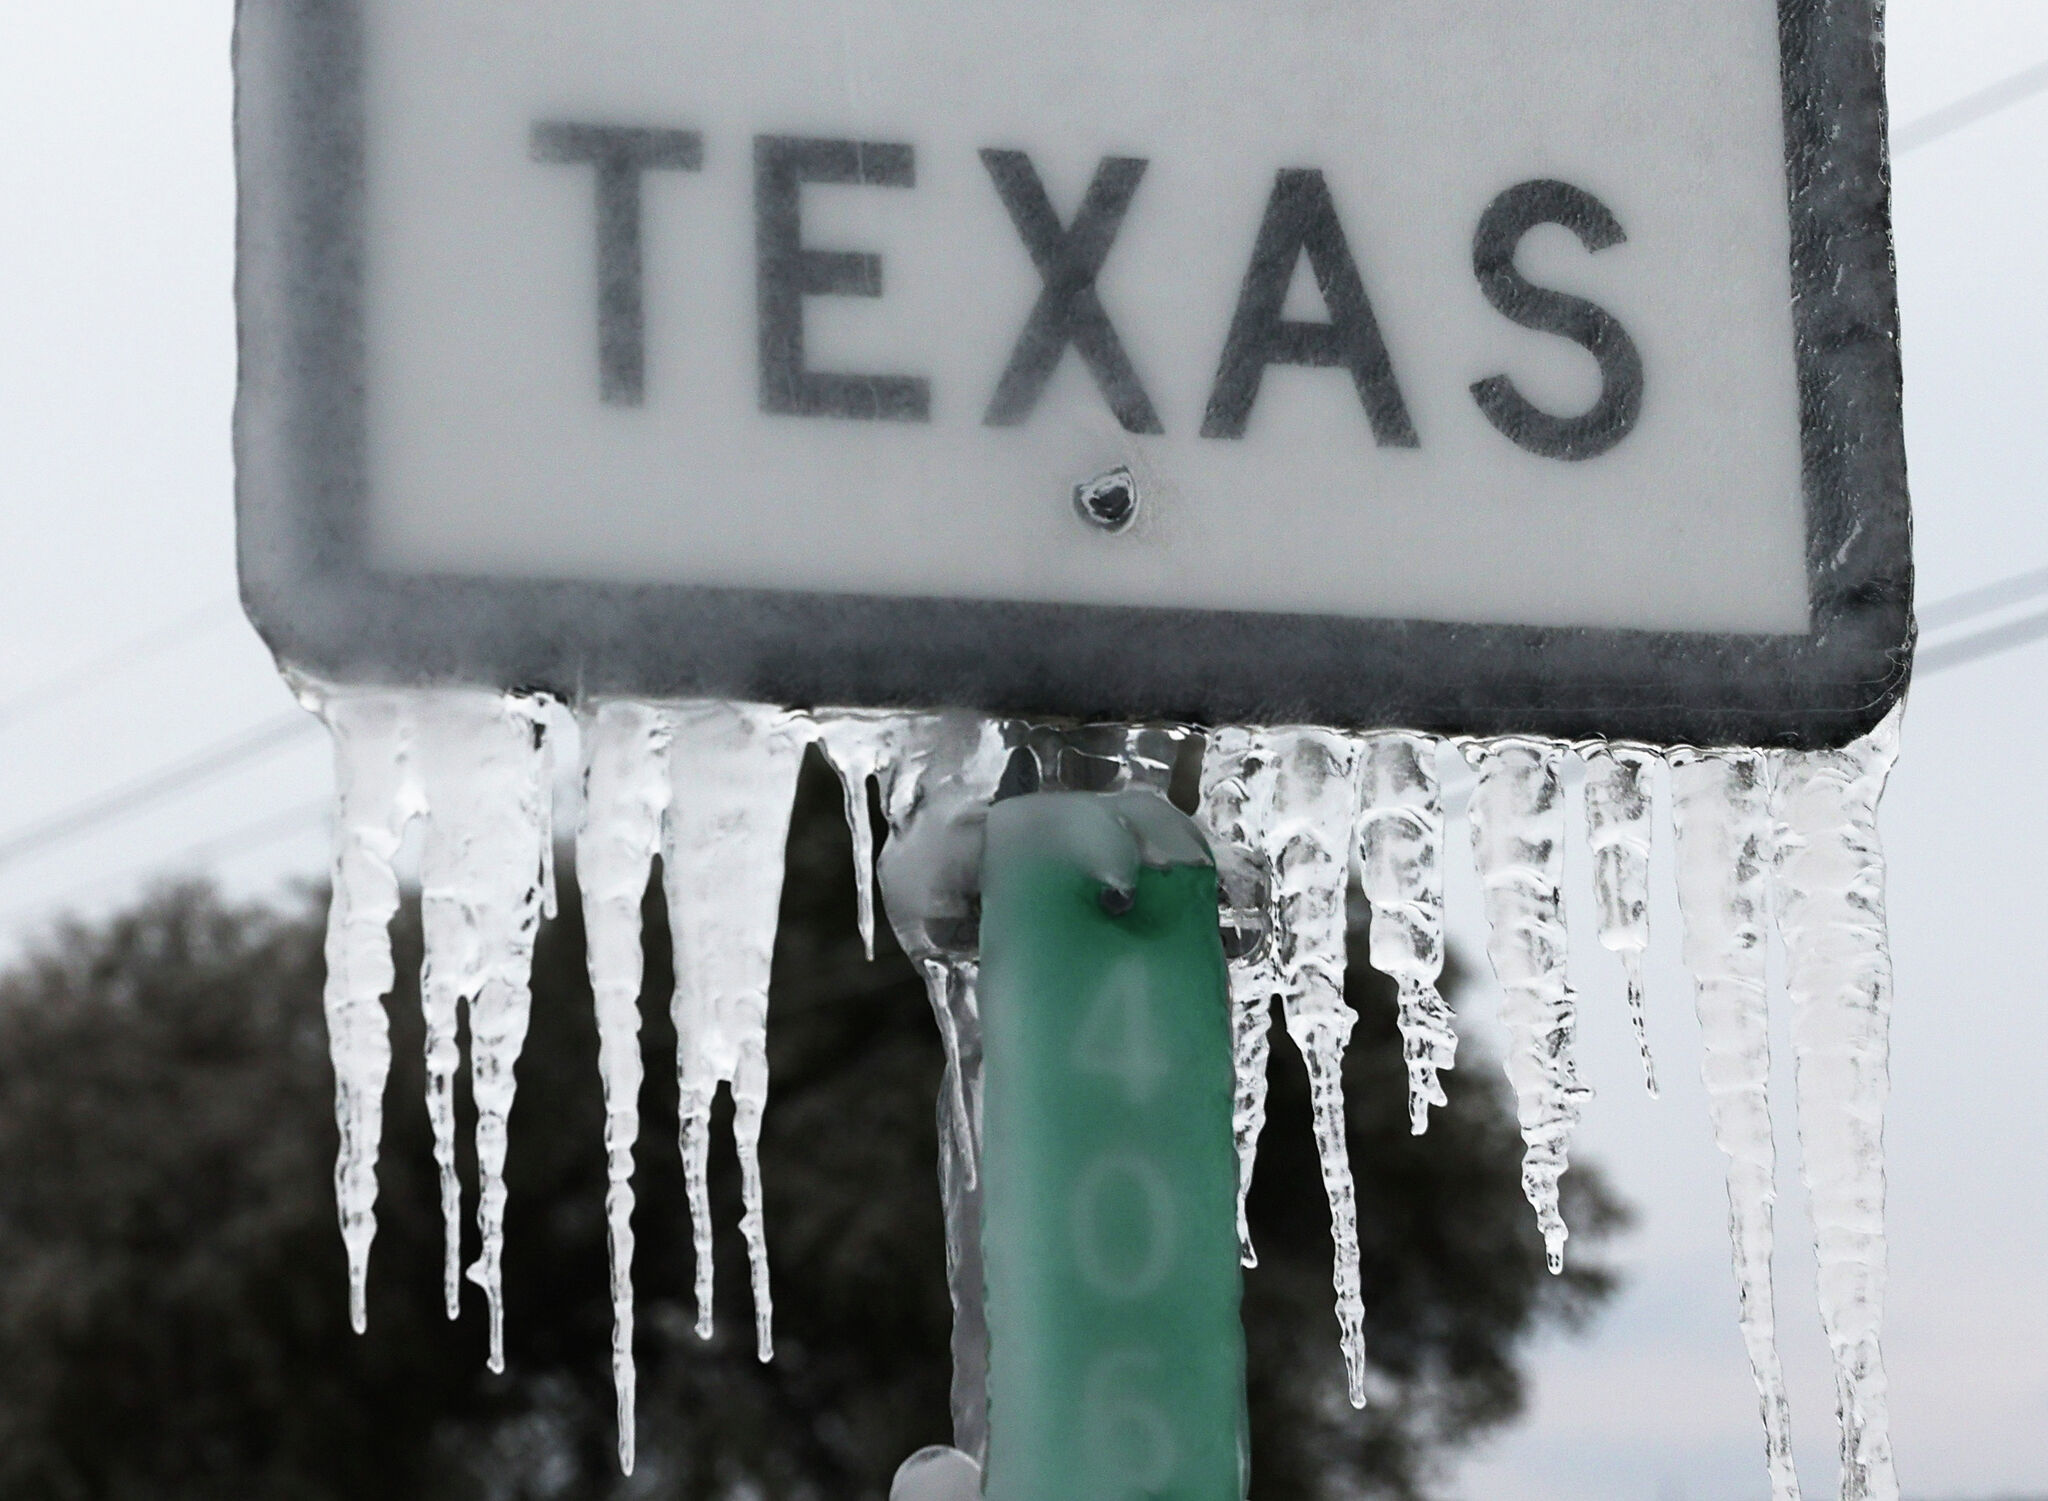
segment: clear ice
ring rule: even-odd
[[[955,1445],[978,1462],[986,1461],[988,1336],[982,1300],[983,1268],[980,1229],[979,1147],[982,1091],[982,1040],[977,994],[979,948],[975,902],[986,813],[1012,753],[1000,725],[976,715],[912,715],[869,726],[856,738],[879,738],[893,753],[877,763],[878,790],[890,833],[878,867],[892,931],[923,979],[946,1056],[938,1104],[938,1175],[945,1231],[948,1290],[953,1311],[951,1409]],[[825,718],[827,750],[851,734],[844,719]],[[849,769],[860,763],[832,754],[852,795]]]
[[[1559,1180],[1567,1168],[1570,1137],[1591,1091],[1578,1080],[1573,1056],[1577,1003],[1567,977],[1567,940],[1561,894],[1565,825],[1560,746],[1545,740],[1507,737],[1468,745],[1467,756],[1479,777],[1467,812],[1489,928],[1488,952],[1503,993],[1502,1021],[1508,1036],[1506,1071],[1515,1092],[1524,1147],[1523,1189],[1537,1215],[1551,1272],[1561,1272],[1567,1229],[1559,1205]]]
[[[1265,869],[1269,883],[1270,959],[1288,1033],[1303,1057],[1310,1083],[1314,1131],[1332,1223],[1334,1289],[1349,1398],[1354,1406],[1364,1406],[1366,1373],[1354,1182],[1349,1163],[1342,1078],[1343,1057],[1357,1015],[1345,1000],[1347,893],[1357,806],[1358,740],[1325,728],[1288,728],[1216,731],[1209,744],[1236,773],[1213,782],[1204,808],[1237,820],[1227,829],[1212,822],[1207,828],[1216,840],[1239,843]],[[1250,990],[1238,1002],[1240,1072],[1255,1052],[1241,1040],[1260,991]],[[1254,973],[1249,984],[1264,985],[1263,974]],[[1249,1091],[1240,1082],[1240,1106]]]
[[[804,747],[816,739],[843,779],[864,940],[872,953],[877,880],[893,932],[925,981],[945,1050],[939,1172],[954,1311],[954,1439],[969,1456],[985,1455],[987,1333],[981,1314],[978,1170],[981,1082],[976,895],[984,813],[1021,747],[1050,782],[1166,785],[1177,730],[1037,731],[964,713],[795,712],[761,704],[607,702],[583,711],[584,797],[577,847],[605,1104],[606,1196],[620,1463],[634,1466],[632,1177],[638,1120],[642,902],[659,852],[675,957],[680,1133],[693,1228],[699,1333],[713,1327],[708,1125],[718,1086],[731,1090],[759,1356],[772,1354],[772,1316],[757,1147],[766,1092],[768,990],[792,797]],[[1715,1139],[1728,1158],[1731,1245],[1743,1333],[1760,1396],[1774,1497],[1797,1501],[1771,1287],[1774,1188],[1765,958],[1773,919],[1786,953],[1804,1176],[1817,1227],[1820,1309],[1837,1368],[1843,1501],[1896,1501],[1878,1331],[1884,1280],[1882,1130],[1891,985],[1875,807],[1897,748],[1897,714],[1860,743],[1829,753],[1678,750],[1669,756],[1684,955],[1693,973]],[[388,924],[399,906],[398,856],[411,822],[425,821],[421,860],[428,1099],[447,1230],[445,1298],[458,1312],[460,1231],[453,1092],[465,1006],[478,1119],[481,1253],[468,1274],[489,1297],[492,1367],[503,1368],[503,1172],[516,1065],[527,1027],[534,934],[554,898],[547,700],[475,691],[305,687],[301,697],[327,721],[336,751],[338,812],[325,996],[340,1142],[335,1177],[354,1327],[362,1330],[389,1039],[383,1003],[395,980]],[[1226,726],[1206,737],[1198,809],[1216,852],[1232,992],[1240,1249],[1254,1263],[1243,1209],[1263,1120],[1273,998],[1310,1073],[1315,1135],[1332,1216],[1336,1305],[1351,1400],[1364,1401],[1365,1373],[1355,1199],[1346,1146],[1341,1062],[1356,1018],[1344,998],[1347,879],[1355,867],[1370,909],[1373,961],[1397,983],[1411,1127],[1422,1131],[1455,1055],[1454,1017],[1441,996],[1444,809],[1432,736]],[[1561,744],[1514,735],[1461,745],[1477,776],[1468,811],[1525,1150],[1523,1181],[1556,1271],[1566,1234],[1557,1195],[1571,1133],[1590,1092],[1578,1081],[1561,886],[1565,835]],[[1646,1075],[1655,1092],[1642,1012],[1654,749],[1580,746],[1600,942],[1623,962]],[[888,829],[877,860],[869,810],[872,785]]]
[[[1839,751],[1778,754],[1770,803],[1777,837],[1774,877],[1775,912],[1784,948],[1795,1065],[1802,1175],[1815,1227],[1820,1312],[1835,1366],[1840,1444],[1840,1501],[1896,1501],[1899,1494],[1888,1429],[1887,1386],[1879,1339],[1885,1280],[1883,1118],[1888,1095],[1889,1027],[1894,985],[1886,926],[1883,858],[1876,823],[1877,803],[1896,757],[1901,710],[1895,709],[1870,736]]]
[[[666,716],[650,706],[617,702],[602,705],[583,724],[585,752],[584,820],[577,839],[577,870],[585,917],[587,962],[593,992],[605,1110],[606,1208],[619,1457],[624,1473],[633,1472],[636,1446],[632,1227],[634,1150],[639,1130],[638,1097],[642,1082],[639,998],[644,976],[641,914],[672,793],[667,761],[672,731]]]
[[[1373,966],[1396,981],[1399,1028],[1408,1076],[1411,1131],[1419,1136],[1427,1130],[1429,1107],[1448,1104],[1439,1075],[1454,1066],[1457,1041],[1453,1013],[1437,988],[1443,965],[1443,816],[1436,764],[1440,742],[1434,737],[1387,732],[1365,736],[1359,765],[1360,807],[1357,828],[1357,854],[1362,890],[1371,906],[1370,955]]]
[[[918,731],[920,719],[892,714],[849,711],[821,717],[817,725],[818,743],[841,780],[845,811],[852,843],[858,926],[868,959],[875,957],[875,847],[869,800],[870,783],[880,776],[893,776],[894,769]]]
[[[440,1174],[444,1227],[444,1298],[450,1318],[459,1312],[460,1190],[455,1171],[453,1090],[461,1009],[468,1006],[480,1181],[480,1257],[469,1272],[490,1302],[490,1365],[503,1369],[502,1255],[508,1122],[529,1015],[531,952],[543,909],[551,901],[551,782],[541,700],[459,689],[401,692],[308,689],[302,695],[329,724],[336,752],[340,808],[328,940],[327,1008],[337,1087],[339,1205],[350,1270],[351,1317],[357,1330],[365,1328],[364,1283],[371,1237],[382,1095],[390,1054],[382,1000],[395,979],[388,926],[399,902],[394,860],[414,817],[427,823],[420,871],[424,946],[421,992],[426,1031],[427,1102]]]
[[[376,1170],[391,1049],[383,998],[394,987],[395,969],[389,927],[401,900],[394,864],[408,823],[424,809],[411,759],[411,718],[405,700],[373,692],[307,695],[330,729],[335,751],[337,810],[332,892],[325,945],[324,1007],[335,1079],[339,1149],[335,1173],[337,1205],[347,1260],[352,1326],[360,1334],[367,1328],[366,1280],[369,1254],[375,1231]]]
[[[1267,790],[1258,773],[1264,762],[1254,754],[1254,731],[1226,726],[1208,736],[1201,772],[1199,819],[1219,851],[1245,851],[1236,893],[1230,890],[1232,872],[1219,870],[1226,906],[1236,906],[1231,927],[1256,935],[1251,944],[1230,957],[1228,976],[1231,995],[1234,1081],[1233,1134],[1238,1167],[1237,1224],[1241,1262],[1247,1269],[1258,1265],[1247,1217],[1247,1205],[1266,1108],[1271,1008],[1281,986],[1271,935],[1270,884],[1260,872],[1255,850],[1268,819],[1263,797],[1254,802],[1254,789]]]
[[[1584,804],[1602,946],[1620,957],[1625,972],[1628,1008],[1640,1054],[1646,1090],[1653,1099],[1659,1094],[1645,1012],[1643,963],[1651,938],[1648,912],[1652,798],[1649,773],[1658,756],[1649,747],[1612,742],[1585,748]]]
[[[681,1148],[693,1227],[698,1335],[713,1334],[713,1250],[708,1185],[708,1164],[712,1106],[719,1084],[727,1085],[733,1102],[733,1133],[742,1176],[742,1233],[749,1259],[759,1359],[773,1358],[772,1314],[758,1149],[768,1085],[767,1038],[768,994],[792,801],[803,751],[815,732],[805,717],[769,706],[706,702],[670,710],[672,790],[662,857],[676,967],[672,1012],[676,1033]]]
[[[424,1005],[429,1013],[430,1096],[443,1172],[444,1206],[457,1191],[452,1163],[454,1015],[458,1003],[467,1008],[479,1183],[479,1255],[465,1275],[485,1292],[489,1307],[489,1365],[494,1372],[504,1369],[504,1314],[501,1269],[507,1194],[504,1178],[516,1067],[531,1017],[531,956],[547,892],[550,863],[552,774],[538,699],[446,689],[421,702],[413,742],[427,807],[427,832],[421,858]],[[451,1269],[459,1241],[450,1234]]]
[[[1775,1153],[1768,1095],[1770,1060],[1767,977],[1770,879],[1775,843],[1771,814],[1769,760],[1757,751],[1681,752],[1671,757],[1671,786],[1685,962],[1693,974],[1702,1045],[1701,1066],[1717,1145],[1726,1156],[1730,1235],[1740,1326],[1757,1389],[1765,1432],[1767,1463],[1775,1501],[1797,1501],[1799,1490],[1791,1448],[1790,1415],[1776,1342],[1773,1280]]]

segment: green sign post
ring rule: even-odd
[[[1226,967],[1218,932],[1216,870],[1195,827],[1151,792],[1035,794],[996,804],[989,817],[983,877],[981,1003],[985,1034],[983,1217],[990,1354],[988,1495],[992,1501],[1243,1501],[1247,1456]]]

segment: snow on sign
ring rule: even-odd
[[[1838,744],[1871,727],[1904,687],[1909,573],[1877,26],[1870,0],[1739,0],[1683,8],[1610,0],[1278,0],[899,1],[851,8],[822,0],[242,0],[238,51],[244,361],[239,437],[245,589],[257,621],[286,660],[327,676],[893,706],[954,702],[1000,712],[1617,734],[1662,741]]]

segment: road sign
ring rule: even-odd
[[[1874,724],[1905,686],[1910,582],[1878,32],[1873,0],[1727,0],[1708,6],[1496,1],[898,0],[853,8],[826,0],[241,0],[238,45],[243,370],[237,432],[244,596],[284,661],[329,677],[888,706],[951,703],[1022,715],[1325,723],[1804,744],[1841,742]]]

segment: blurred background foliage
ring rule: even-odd
[[[596,1042],[573,883],[539,942],[509,1167],[508,1372],[485,1371],[482,1296],[466,1285],[464,1319],[451,1328],[440,1310],[440,1221],[422,1089],[416,906],[395,930],[400,964],[367,1337],[352,1335],[331,1194],[335,1134],[321,1010],[321,894],[270,905],[229,905],[203,886],[172,887],[103,922],[60,928],[0,985],[0,1497],[106,1501],[645,1498],[870,1501],[914,1448],[947,1440],[948,1334],[933,1109],[942,1056],[919,983],[892,943],[868,963],[854,931],[849,850],[836,787],[814,757],[799,788],[775,966],[764,1162],[778,1344],[772,1365],[755,1360],[726,1110],[716,1124],[717,1336],[694,1336],[690,1236],[677,1151],[667,941],[658,903],[649,902],[637,1257],[640,1465],[622,1479],[614,1455]],[[1521,1351],[1544,1327],[1582,1322],[1611,1289],[1595,1248],[1625,1217],[1595,1171],[1580,1164],[1564,1180],[1574,1237],[1566,1275],[1550,1278],[1521,1186],[1514,1108],[1495,1063],[1468,1050],[1426,1137],[1410,1137],[1391,983],[1368,968],[1357,934],[1349,996],[1361,1014],[1346,1068],[1375,1402],[1361,1414],[1345,1403],[1330,1289],[1330,1241],[1301,1065],[1276,1025],[1269,1114],[1250,1211],[1260,1259],[1245,1288],[1255,1501],[1430,1496],[1445,1457],[1519,1411]],[[474,1206],[474,1157],[460,1165]]]

